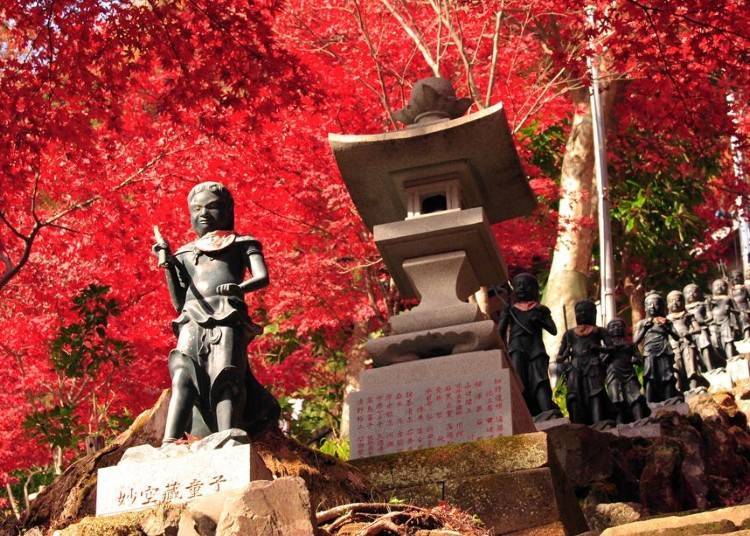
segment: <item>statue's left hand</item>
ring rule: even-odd
[[[241,288],[239,285],[232,283],[228,283],[217,286],[216,291],[217,294],[225,296],[242,296],[243,293]]]

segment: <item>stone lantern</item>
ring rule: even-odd
[[[464,117],[470,101],[456,98],[448,80],[430,77],[415,84],[409,105],[396,116],[409,126],[403,130],[375,135],[328,135],[335,157],[345,184],[365,224],[372,230],[377,247],[403,298],[418,298],[418,306],[390,318],[390,335],[369,340],[366,346],[376,368],[362,372],[359,391],[349,396],[349,421],[352,458],[471,440],[483,437],[535,430],[524,403],[517,378],[509,371],[495,323],[484,317],[477,305],[467,299],[482,286],[498,285],[507,281],[507,273],[490,224],[531,213],[536,201],[523,173],[501,103]],[[475,427],[477,419],[456,418],[455,391],[458,384],[464,396],[468,384],[471,396],[491,397],[497,403],[482,417],[500,425]],[[425,418],[430,407],[432,436],[410,432],[419,410]],[[450,389],[452,404],[446,404],[445,389]],[[415,435],[410,444],[404,433]],[[440,391],[440,404],[434,399]]]

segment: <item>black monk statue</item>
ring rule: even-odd
[[[543,341],[543,329],[555,336],[557,330],[549,309],[539,303],[539,288],[537,279],[530,273],[520,273],[513,278],[513,304],[503,310],[499,322],[499,332],[506,342],[512,365],[524,388],[524,397],[531,414],[536,417],[544,413],[544,419],[559,415],[559,410],[552,400],[552,392],[548,373],[549,359]]]
[[[163,443],[175,442],[187,433],[200,436],[232,428],[241,428],[253,435],[278,420],[279,404],[256,380],[249,369],[246,348],[253,337],[260,333],[260,328],[249,319],[244,294],[267,286],[269,280],[260,242],[250,236],[237,234],[234,230],[234,204],[231,194],[221,183],[204,182],[195,186],[187,196],[191,223],[198,238],[171,253],[169,246],[155,229],[157,240],[154,250],[159,257],[159,265],[165,268],[167,284],[172,303],[179,315],[172,323],[178,345],[169,353],[169,369],[172,381],[172,395],[169,405]],[[249,269],[251,277],[243,279]]]

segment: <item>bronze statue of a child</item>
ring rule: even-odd
[[[548,417],[560,415],[559,410],[552,399],[552,392],[548,373],[549,359],[543,341],[543,329],[555,336],[557,330],[549,309],[539,303],[539,288],[537,279],[530,273],[520,273],[513,278],[513,304],[505,308],[500,315],[499,324],[500,335],[506,343],[511,363],[524,388],[524,397],[532,415],[537,416],[543,413]]]
[[[166,242],[156,244],[153,249],[162,256],[171,302],[180,315],[172,322],[178,343],[169,356],[169,369],[172,381],[172,395],[169,405],[163,443],[169,443],[182,438],[187,432],[200,436],[233,428],[242,428],[251,433],[278,419],[279,405],[255,379],[249,370],[246,347],[260,329],[249,318],[243,294],[267,286],[269,280],[260,242],[252,237],[234,233],[234,204],[231,194],[221,183],[205,181],[195,186],[188,195],[191,225],[199,238],[170,253]],[[243,280],[248,268],[252,276]]]
[[[707,301],[707,307],[711,319],[709,326],[713,346],[723,361],[735,359],[739,355],[734,342],[741,339],[742,322],[739,309],[733,298],[729,294],[728,283],[723,279],[715,279],[712,284],[712,294]]]
[[[617,422],[621,424],[643,419],[649,415],[649,410],[641,390],[641,386],[634,368],[634,364],[642,362],[641,358],[633,344],[627,341],[625,324],[622,319],[616,318],[607,323],[607,330],[609,337],[609,345],[606,350],[605,358],[606,368],[606,376],[605,381],[608,397],[617,410]]]
[[[667,317],[666,304],[663,297],[655,292],[649,292],[645,298],[645,306],[646,318],[638,322],[635,328],[633,344],[638,345],[643,342],[643,354],[645,358],[644,377],[646,396],[647,402],[660,402],[677,396],[675,372],[675,358],[669,338],[679,342],[679,336],[675,331],[671,322]]]
[[[566,399],[570,420],[575,423],[594,424],[606,420],[605,372],[603,362],[603,355],[608,345],[608,335],[605,329],[596,325],[596,305],[590,300],[584,299],[575,304],[576,327],[568,329],[564,334],[556,361],[565,366],[565,382],[568,390]]]

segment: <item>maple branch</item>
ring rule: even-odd
[[[260,204],[256,201],[252,199],[249,199],[250,202],[255,205],[259,208],[279,218],[299,224],[321,232],[329,238],[334,239],[333,235],[327,230],[319,226],[310,223],[301,219],[290,216],[286,214],[281,213],[268,208]]]
[[[495,72],[498,59],[498,51],[501,23],[505,4],[505,0],[503,0],[499,9],[496,14],[492,46],[492,53],[489,74],[488,83],[484,105],[486,107],[490,105],[494,82]]]
[[[378,58],[378,52],[373,44],[362,14],[359,2],[358,0],[351,0],[355,7],[353,15],[358,25],[363,38],[367,46],[371,57],[375,65],[378,80],[381,90],[379,96],[381,102],[387,113],[392,127],[396,128],[396,123],[393,117],[393,112],[388,101],[386,86],[383,75],[380,62]]]
[[[21,517],[17,502],[13,493],[12,488],[9,482],[6,482],[5,486],[7,495],[8,495],[12,511],[16,519],[20,521]]]
[[[185,150],[181,149],[169,153],[164,149],[145,164],[117,185],[111,189],[108,193],[113,193],[122,189],[135,182],[142,175],[166,156]],[[41,225],[49,225],[70,214],[81,209],[88,207],[104,198],[103,194],[97,194],[85,200],[75,203],[41,223]]]
[[[402,28],[415,44],[422,54],[423,57],[432,71],[434,76],[439,77],[440,75],[439,63],[434,59],[426,45],[415,29],[411,27],[401,14],[395,9],[389,0],[380,0],[381,2],[397,21],[398,21]]]
[[[97,194],[83,201],[74,203],[46,220],[39,219],[35,212],[36,208],[36,200],[38,196],[38,174],[35,179],[32,196],[32,215],[35,221],[29,233],[25,235],[13,226],[0,210],[0,220],[24,243],[20,258],[13,264],[6,253],[0,254],[0,259],[6,267],[0,278],[0,290],[4,288],[20,271],[28,262],[34,242],[40,231],[46,227],[55,227],[65,230],[71,229],[55,222],[67,215],[88,207],[104,198],[103,194]],[[135,182],[147,171],[167,155],[172,155],[185,149],[171,151],[163,150],[149,161],[109,191],[109,193],[116,192]]]
[[[448,8],[446,4],[446,14],[444,16],[442,10],[436,3],[435,0],[429,0],[429,2],[438,17],[443,19],[443,23],[448,31],[448,34],[456,47],[458,53],[463,65],[471,98],[476,103],[479,108],[484,108],[483,104],[478,98],[478,93],[473,75],[472,65],[465,50],[463,38],[456,32],[452,22],[450,13],[447,12]]]
[[[38,193],[38,189],[40,174],[38,170],[35,173],[31,201],[31,214],[33,219],[36,223],[40,223],[40,221],[36,211],[36,206]]]
[[[722,33],[730,34],[748,41],[750,41],[750,36],[742,34],[740,32],[718,26],[698,20],[686,14],[681,14],[673,11],[673,16],[683,19],[690,23],[701,27],[706,28]],[[626,0],[645,11],[650,10],[656,12],[664,12],[663,8],[645,5],[637,0]]]
[[[541,92],[537,96],[533,104],[517,123],[513,130],[513,133],[519,132],[518,131],[528,119],[532,115],[538,110],[538,106],[549,89],[555,85],[556,85],[556,80],[562,76],[566,72],[566,68],[561,68],[558,72],[545,86]],[[567,83],[566,83],[563,89],[552,96],[552,98],[555,98],[570,91],[571,89]]]

